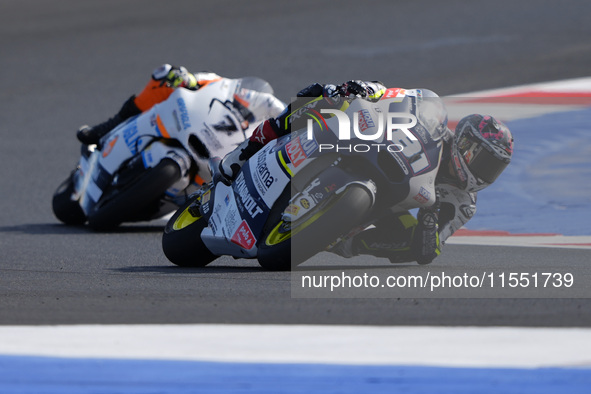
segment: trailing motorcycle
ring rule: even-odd
[[[168,259],[178,266],[203,267],[223,254],[239,258],[256,258],[262,267],[272,270],[288,270],[337,243],[344,237],[361,231],[377,219],[386,209],[405,210],[431,205],[435,200],[434,182],[439,165],[443,142],[443,133],[447,130],[445,110],[438,98],[427,97],[431,91],[390,89],[375,103],[360,99],[352,101],[345,113],[351,121],[350,129],[342,130],[340,117],[334,116],[327,119],[315,117],[316,124],[310,119],[306,127],[270,142],[245,163],[234,182],[229,186],[219,180],[218,161],[212,160],[210,167],[214,180],[195,193],[168,221],[162,239],[163,250]],[[406,128],[400,127],[412,118],[415,124]],[[390,132],[384,132],[387,124]]]
[[[254,76],[237,79],[223,79],[211,83],[196,91],[180,88],[175,90],[167,100],[154,106],[149,110],[122,123],[102,138],[98,145],[82,145],[81,154],[77,167],[57,189],[53,197],[53,211],[56,217],[65,224],[80,225],[88,221],[89,226],[98,230],[110,229],[124,222],[143,221],[161,217],[175,210],[184,203],[189,195],[203,184],[211,181],[211,175],[207,168],[207,162],[212,157],[223,156],[248,137],[260,122],[281,112],[285,105],[273,95],[273,90],[267,82]]]

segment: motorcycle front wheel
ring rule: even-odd
[[[372,197],[366,189],[353,183],[343,193],[334,196],[332,201],[318,210],[305,221],[285,231],[286,224],[281,219],[281,214],[287,205],[284,201],[282,209],[277,209],[275,214],[270,219],[258,246],[258,262],[265,269],[276,271],[287,271],[300,264],[321,251],[341,236],[345,235],[352,229],[360,224],[367,215],[372,206]],[[292,237],[296,239],[295,248]]]
[[[162,249],[169,261],[176,265],[184,267],[204,267],[218,257],[210,252],[201,239],[201,232],[207,225],[207,220],[198,214],[195,209],[190,209],[193,204],[199,197],[196,196],[189,199],[169,220],[165,228],[162,239]]]
[[[82,209],[77,201],[71,198],[74,191],[74,187],[72,175],[62,182],[55,192],[52,199],[52,207],[55,217],[67,225],[83,225],[87,219]]]

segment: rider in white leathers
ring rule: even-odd
[[[97,144],[101,138],[125,120],[148,110],[154,105],[167,99],[176,88],[184,88],[192,90],[197,90],[210,83],[222,79],[218,74],[207,72],[189,73],[185,67],[177,67],[165,64],[154,70],[150,80],[141,92],[128,98],[117,113],[106,121],[92,127],[85,125],[79,128],[76,135],[79,140],[86,145]]]

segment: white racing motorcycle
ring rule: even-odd
[[[239,79],[223,79],[211,83],[196,91],[180,88],[175,90],[167,100],[154,106],[149,110],[122,123],[102,138],[98,145],[83,146],[78,166],[58,188],[53,197],[53,211],[56,217],[65,224],[80,225],[88,221],[89,226],[98,230],[113,228],[124,222],[152,220],[175,210],[186,201],[187,196],[212,178],[206,164],[211,157],[223,156],[247,138],[262,120],[278,115],[286,105],[275,97],[271,86],[263,80],[255,77],[247,77]]]
[[[445,110],[439,99],[427,100],[424,96],[431,92],[423,90],[408,91],[389,89],[378,103],[355,99],[346,111],[353,130],[351,140],[344,141],[337,138],[340,124],[336,116],[313,125],[314,132],[310,133],[304,128],[270,142],[245,163],[234,182],[229,186],[219,181],[218,162],[212,162],[213,181],[193,195],[170,219],[165,228],[162,241],[164,254],[175,265],[195,267],[204,266],[223,254],[239,258],[257,258],[260,265],[271,270],[288,270],[319,252],[331,247],[344,237],[354,235],[376,220],[387,209],[404,211],[433,204],[435,197],[434,181],[439,166],[447,120]],[[385,113],[415,114],[417,124],[405,131],[395,128],[390,139],[380,133],[386,123]]]

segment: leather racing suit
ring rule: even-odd
[[[463,190],[459,187],[449,166],[451,155],[453,132],[448,129],[445,121],[444,145],[442,159],[435,183],[437,198],[434,205],[419,209],[415,218],[410,212],[387,212],[381,219],[365,230],[332,246],[327,250],[345,257],[366,254],[388,258],[394,263],[416,261],[420,264],[428,264],[440,254],[442,244],[458,229],[474,216],[476,209],[476,193]],[[276,118],[272,118],[262,123],[248,140],[240,147],[226,156],[220,166],[221,172],[227,174],[228,178],[233,178],[243,163],[266,144],[272,140],[289,133],[294,115],[309,107],[320,108],[343,108],[346,104],[345,97],[357,97],[372,101],[378,101],[387,89],[384,85],[378,82],[350,81],[338,86],[315,84],[309,86],[298,93],[298,98],[303,98],[303,104],[291,104]]]

